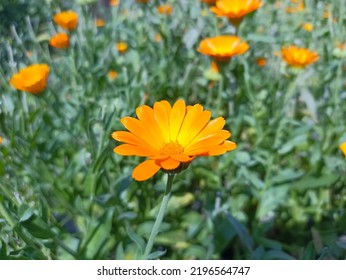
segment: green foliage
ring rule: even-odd
[[[214,17],[200,1],[171,1],[174,13],[167,17],[156,12],[156,2],[145,5],[123,0],[119,6],[107,8],[85,0],[80,4],[61,1],[5,1],[0,3],[1,33],[5,39],[0,45],[0,135],[3,139],[0,149],[0,259],[135,259],[142,255],[156,217],[165,187],[166,174],[160,173],[146,182],[135,182],[131,176],[132,170],[142,159],[118,156],[111,151],[118,144],[110,137],[113,131],[124,130],[119,119],[124,116],[135,116],[135,109],[142,104],[152,105],[156,101],[165,99],[172,103],[181,97],[189,104],[200,103],[216,117],[222,115],[226,120],[226,128],[232,132],[231,140],[237,143],[238,149],[221,156],[195,159],[188,169],[176,176],[172,195],[165,218],[150,258],[173,259],[345,259],[346,201],[346,162],[337,146],[346,139],[345,60],[335,50],[338,44],[344,42],[346,33],[344,5],[339,1],[331,2],[329,8],[333,18],[322,18],[326,7],[325,1],[305,1],[305,11],[292,14],[284,12],[290,1],[282,1],[282,8],[270,1],[251,15],[245,17],[237,33],[252,46],[246,54],[233,58],[217,76],[209,74],[210,59],[195,51],[201,38],[237,32],[226,19]],[[50,67],[47,89],[37,96],[14,90],[7,82],[18,69],[34,63],[47,63]],[[60,30],[50,19],[60,9],[74,9],[80,15],[77,29],[70,32],[70,47],[64,50],[53,49],[48,44],[48,38]],[[319,61],[299,72],[293,71],[273,54],[283,47],[294,43],[315,50],[321,55]],[[128,51],[120,55],[114,46],[120,40],[130,45]],[[106,25],[100,29],[94,25],[96,15],[105,19]],[[267,65],[261,69],[255,62],[257,57],[266,57]],[[310,33],[301,28],[304,22],[313,22],[314,30]],[[111,69],[119,74],[114,80],[106,76]],[[163,41],[154,40],[159,33]]]

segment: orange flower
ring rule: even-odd
[[[216,5],[215,7],[211,7],[210,10],[211,11],[218,16],[225,17],[227,17],[235,26],[239,25],[245,15],[254,11],[261,7],[264,4],[259,0],[231,0],[233,1],[227,0],[218,0],[216,1]]]
[[[296,3],[296,6],[291,6],[286,8],[285,11],[288,13],[296,13],[304,11],[305,7],[304,3],[299,1],[297,1],[293,3]]]
[[[256,64],[261,67],[262,67],[266,66],[267,62],[267,60],[265,58],[261,57],[260,57],[256,59]]]
[[[0,146],[2,144],[4,140],[3,139],[0,135]]]
[[[101,19],[96,19],[95,22],[96,27],[101,27],[105,26],[105,20]]]
[[[119,0],[110,0],[109,3],[111,6],[118,6],[119,4]]]
[[[166,5],[161,5],[157,7],[157,11],[161,14],[170,15],[172,12],[172,6],[169,4],[164,4]]]
[[[78,15],[76,12],[70,11],[62,11],[64,12],[57,13],[53,18],[54,22],[64,29],[70,30],[74,30],[76,27],[78,23]]]
[[[346,158],[346,142],[342,142],[344,143],[340,144],[339,149],[340,147],[340,149]]]
[[[212,57],[218,61],[227,61],[233,57],[233,56],[245,53],[249,49],[249,45],[245,42],[241,41],[241,40],[238,36],[221,35],[223,36],[218,36],[210,38],[207,38],[201,41],[199,45],[198,51],[203,54],[208,55]]]
[[[110,80],[114,80],[118,75],[118,73],[116,71],[112,70],[108,72],[108,77]]]
[[[319,59],[319,55],[315,52],[305,48],[301,48],[293,45],[287,47],[283,47],[281,51],[283,58],[284,61],[288,64],[293,67],[299,68],[303,68]]]
[[[10,80],[10,84],[17,89],[20,90],[35,94],[42,92],[46,88],[47,78],[48,80],[49,69],[48,65],[44,64],[35,64],[28,67],[21,69],[18,73],[14,74]]]
[[[307,31],[308,32],[309,32],[313,31],[314,27],[312,23],[306,22],[308,23],[305,23],[302,25],[303,29]]]
[[[128,156],[132,155],[146,157],[150,158],[139,164],[133,171],[132,175],[135,180],[141,181],[149,179],[161,169],[170,173],[177,173],[188,167],[189,163],[197,156],[211,156],[223,154],[236,148],[236,143],[227,140],[232,134],[228,131],[222,129],[225,123],[224,119],[220,117],[210,121],[211,116],[211,112],[203,109],[201,105],[197,104],[193,106],[186,106],[184,100],[179,100],[172,106],[164,100],[159,102],[155,102],[153,108],[143,105],[137,108],[136,112],[138,119],[129,117],[125,117],[121,119],[122,124],[130,131],[117,131],[112,134],[113,139],[126,143],[115,147],[114,152],[121,155]]]
[[[124,42],[120,42],[116,44],[116,49],[117,49],[119,53],[123,53],[126,52],[127,48],[128,50],[128,45]]]
[[[67,34],[65,33],[59,33],[50,38],[49,43],[52,47],[57,48],[64,49],[62,48],[67,48],[69,45],[69,38]]]
[[[158,33],[156,33],[155,36],[155,40],[158,44],[159,43],[162,41],[162,36]]]

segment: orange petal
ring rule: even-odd
[[[207,147],[217,145],[223,142],[223,141],[231,136],[230,132],[225,130],[222,130],[209,135],[201,139],[197,142],[196,142],[192,145],[185,148],[184,152],[189,155],[191,151],[205,147]]]
[[[177,140],[182,147],[185,147],[203,128],[208,122],[210,118],[211,114],[209,111],[203,111],[203,107],[201,105],[197,104],[196,104],[187,111],[186,115],[178,136]]]
[[[120,155],[131,156],[142,156],[149,157],[156,153],[156,152],[151,149],[147,148],[148,147],[129,145],[131,144],[121,144],[113,149],[114,152]]]
[[[182,100],[178,100],[174,105],[171,112],[170,121],[170,140],[174,142],[176,141],[178,135],[185,117],[186,111],[186,106],[184,101]]]
[[[225,121],[223,117],[219,117],[209,122],[200,132],[193,140],[189,145],[191,145],[196,142],[210,134],[212,134],[220,130],[224,127],[225,123]]]
[[[154,137],[148,130],[142,122],[137,119],[130,117],[123,117],[121,120],[122,124],[132,133],[152,147],[154,150],[158,145],[159,144],[154,142],[155,138]]]
[[[189,155],[182,154],[178,154],[176,155],[171,155],[171,157],[177,161],[184,162],[188,162],[193,160],[193,157],[187,156]]]
[[[180,164],[180,162],[170,157],[169,158],[165,160],[160,162],[161,167],[166,170],[172,170],[178,168]]]
[[[154,107],[154,116],[157,123],[162,133],[163,138],[165,143],[170,142],[170,121],[171,107],[168,101],[164,100],[159,102],[155,102]]]
[[[235,143],[231,141],[226,140],[222,145],[224,147],[228,150],[226,151],[230,151],[236,149],[237,147],[236,143]]]
[[[160,166],[155,163],[155,160],[146,160],[138,165],[133,171],[132,176],[135,180],[139,181],[143,181],[148,179],[155,175],[161,168]]]
[[[139,106],[136,110],[136,113],[140,121],[144,124],[147,129],[155,139],[155,143],[160,147],[164,144],[164,139],[162,135],[162,133],[155,119],[154,114],[154,110],[150,107],[146,105],[141,105],[143,106]]]

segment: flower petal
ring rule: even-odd
[[[121,144],[113,149],[114,152],[120,155],[133,156],[142,156],[149,157],[156,153],[155,151],[146,147],[142,146],[137,146],[129,144]]]
[[[168,101],[164,100],[159,102],[155,102],[154,107],[154,116],[157,123],[162,133],[163,138],[165,143],[171,142],[170,141],[170,121],[171,107]]]
[[[146,160],[138,165],[133,171],[132,176],[135,180],[139,181],[143,181],[148,179],[155,175],[161,168],[160,166],[156,164],[155,160]]]
[[[162,168],[166,170],[172,170],[178,168],[180,164],[180,161],[178,161],[170,157],[169,158],[163,161],[161,161],[159,162]]]
[[[171,112],[170,119],[170,140],[174,142],[176,141],[178,135],[185,117],[186,113],[186,106],[184,101],[182,100],[178,100],[174,105]]]

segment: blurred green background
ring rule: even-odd
[[[0,133],[0,259],[136,259],[154,224],[165,186],[166,175],[162,172],[145,182],[135,182],[131,176],[132,170],[143,158],[117,156],[112,150],[118,143],[111,138],[112,131],[125,130],[119,121],[122,116],[135,116],[135,109],[142,104],[151,104],[164,98],[172,104],[181,97],[189,104],[199,103],[212,112],[213,118],[223,116],[238,148],[222,156],[196,159],[187,170],[176,176],[172,195],[161,231],[155,243],[155,249],[164,252],[160,259],[346,259],[346,161],[338,146],[346,140],[346,107],[345,50],[339,46],[346,41],[346,9],[344,0],[328,1],[305,0],[303,11],[287,12],[286,8],[298,5],[288,0],[264,2],[263,8],[245,17],[237,34],[250,45],[250,50],[223,67],[219,81],[213,81],[208,73],[211,59],[195,51],[201,39],[222,34],[233,34],[237,31],[226,19],[215,17],[204,3],[197,0],[168,0],[173,10],[172,15],[160,15],[155,8],[164,1],[152,1],[147,4],[121,0],[119,5],[107,7],[94,1],[35,1],[3,0],[0,4]],[[38,96],[14,90],[8,83],[10,77],[20,69],[34,63],[46,63],[51,67],[46,91]],[[60,29],[51,21],[54,13],[71,8],[79,14],[78,28],[70,33],[70,48],[58,50],[48,46],[48,39]],[[292,43],[317,51],[321,59],[301,72],[292,71],[275,53]],[[128,50],[121,55],[114,45],[121,41],[128,43]],[[102,27],[96,27],[95,18],[102,18],[107,23]],[[263,68],[256,64],[256,58],[265,58],[267,63]],[[314,28],[310,33],[301,26],[308,21]],[[107,76],[111,69],[119,74],[114,80]]]

